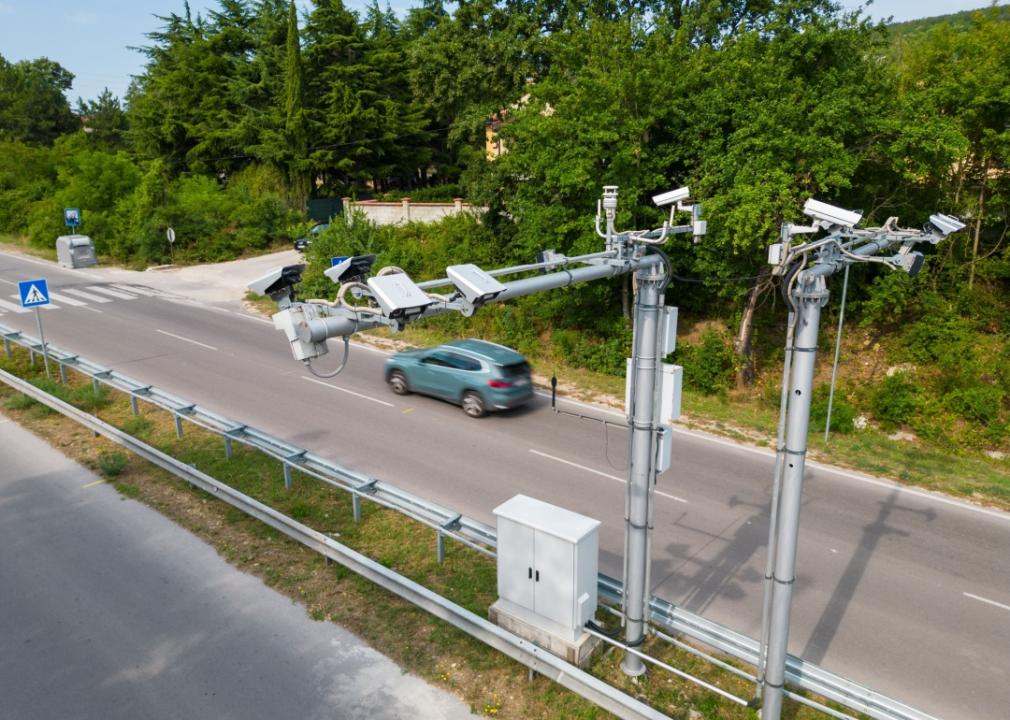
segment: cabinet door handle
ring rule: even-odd
[[[532,579],[533,575],[532,567],[529,567],[528,570],[528,579]]]
[[[535,574],[535,581],[538,582],[539,582],[539,570],[537,570]]]

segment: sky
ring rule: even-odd
[[[132,76],[142,70],[144,56],[127,48],[147,44],[146,34],[162,26],[155,16],[183,12],[184,0],[0,0],[0,54],[9,62],[46,57],[59,63],[75,75],[74,85],[68,95],[74,105],[79,97],[93,101],[107,86],[117,97],[124,97]],[[867,11],[874,20],[892,17],[895,22],[985,7],[987,0],[875,0]],[[194,14],[218,6],[217,0],[189,0]],[[410,7],[420,3],[413,0],[390,0],[391,9],[400,16]],[[365,0],[345,0],[345,6],[362,12],[369,3]],[[854,9],[862,4],[861,0],[840,0],[845,9]],[[295,0],[302,10],[308,8],[309,0]]]

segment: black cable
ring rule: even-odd
[[[620,634],[620,628],[619,628],[612,632],[608,631],[593,620],[588,620],[585,625],[591,629],[610,638],[617,638]]]

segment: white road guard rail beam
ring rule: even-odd
[[[48,356],[60,364],[61,374],[66,366],[98,382],[142,400],[222,436],[227,443],[232,440],[253,447],[283,463],[323,482],[399,512],[486,555],[496,556],[496,532],[492,527],[411,494],[392,485],[348,469],[252,427],[237,422],[47,343]],[[328,538],[272,510],[84,412],[1,370],[0,378],[9,385],[110,438],[152,462],[197,485],[357,572],[357,568],[321,549],[316,543],[331,545],[365,560],[377,571],[400,577]],[[786,667],[786,681],[793,687],[820,695],[877,720],[933,720],[937,718],[790,655]],[[661,599],[652,596],[650,605],[652,623],[756,667],[759,642]],[[544,668],[548,656],[575,672],[586,675],[583,671],[473,615],[473,619],[492,628],[497,636],[504,635],[522,643],[521,649],[507,650],[468,629],[422,603],[418,605],[585,697],[597,701],[571,684],[574,674]],[[6,350],[14,343],[36,353],[43,352],[40,340],[0,324],[0,334]],[[600,573],[598,588],[601,599],[617,605],[623,594],[621,582]],[[653,711],[648,715],[625,714],[600,701],[600,705],[622,717],[666,717]],[[470,616],[466,611],[417,585],[427,595]],[[304,529],[308,542],[277,524]],[[190,476],[205,478],[214,488],[227,488],[227,494],[191,480]],[[249,510],[228,498],[239,495],[251,504]],[[377,583],[413,602],[412,598],[375,579]],[[168,466],[152,458],[151,452],[163,457]],[[270,513],[271,522],[257,508]],[[611,693],[619,692],[604,684]]]

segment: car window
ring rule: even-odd
[[[482,368],[480,362],[474,359],[454,353],[445,353],[447,361],[452,368],[468,371],[478,371]]]
[[[527,376],[531,373],[531,368],[527,362],[521,362],[503,366],[501,367],[504,378],[514,378]]]
[[[421,362],[425,364],[443,367],[453,367],[453,366],[449,358],[449,354],[441,351],[435,351],[424,357]]]

